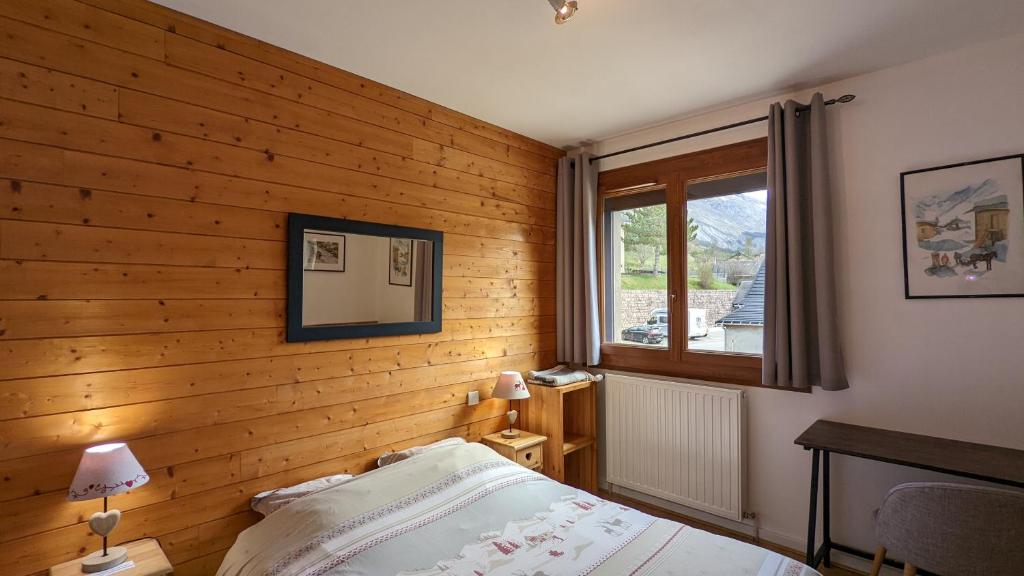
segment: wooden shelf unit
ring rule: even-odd
[[[580,434],[567,434],[563,443],[563,454],[568,455],[576,451],[592,445],[596,442],[596,438]]]
[[[597,492],[597,437],[596,382],[586,381],[559,387],[528,384],[531,397],[520,404],[524,428],[548,438],[544,445],[544,462],[541,472],[553,479],[593,493]]]

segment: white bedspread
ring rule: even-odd
[[[443,448],[370,472],[352,481],[303,498],[275,512],[240,535],[217,573],[221,576],[266,575],[381,576],[659,576],[809,576],[818,574],[804,565],[767,550],[654,517],[558,483],[513,463],[478,443]]]

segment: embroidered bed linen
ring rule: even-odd
[[[764,549],[657,518],[558,483],[514,463],[478,443],[443,447],[365,474],[349,482],[297,500],[240,534],[218,571],[219,576],[285,575],[334,576],[661,576],[680,575],[725,576],[810,576],[818,574],[806,566]]]

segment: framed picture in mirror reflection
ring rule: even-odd
[[[412,270],[413,266],[412,247],[412,240],[407,238],[390,238],[389,263],[389,284],[408,287],[412,286]]]
[[[312,231],[304,232],[303,269],[309,271],[320,271],[345,272],[345,257],[346,239],[344,235],[331,233]]]

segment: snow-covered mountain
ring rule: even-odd
[[[723,249],[738,250],[743,248],[747,238],[751,238],[755,247],[763,248],[765,244],[766,216],[766,204],[763,194],[739,194],[692,201],[687,204],[688,215],[699,225],[696,242],[705,245],[715,245]]]
[[[990,197],[998,192],[998,184],[991,179],[987,179],[978,186],[969,186],[948,194],[936,194],[917,202],[914,207],[915,217],[919,219],[933,219],[942,218],[951,213],[955,215],[970,209],[976,201]]]

